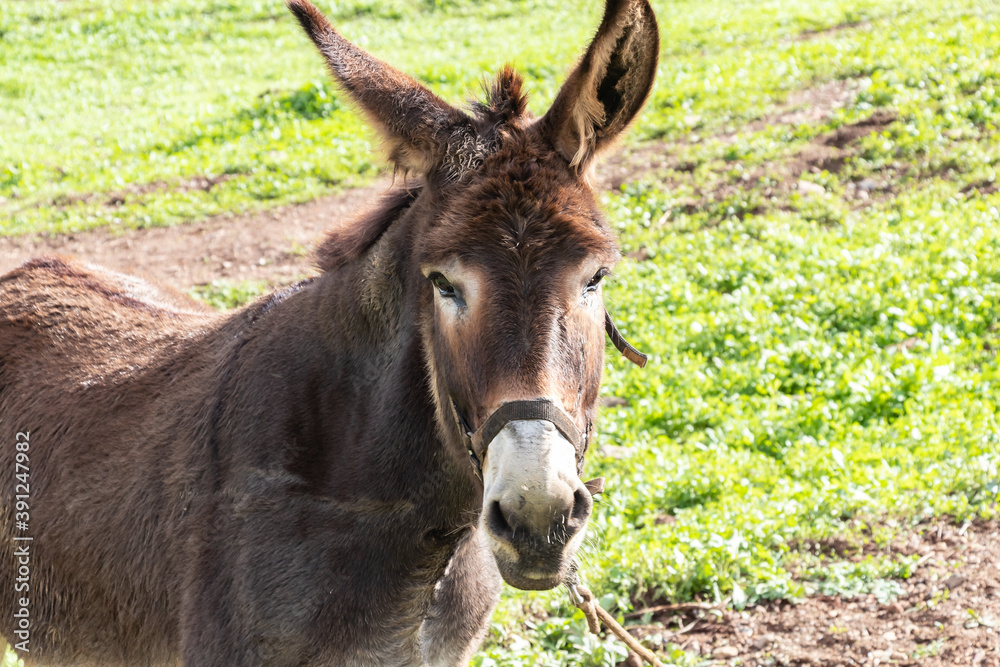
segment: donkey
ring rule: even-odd
[[[361,218],[332,232],[317,250],[320,275],[229,314],[213,314],[144,281],[61,257],[37,258],[0,278],[0,622],[3,634],[29,665],[344,666],[466,664],[484,635],[503,580],[521,589],[549,589],[566,580],[592,508],[591,491],[579,478],[597,410],[606,323],[600,285],[620,256],[588,182],[593,163],[639,112],[653,84],[659,50],[656,21],[647,0],[609,0],[596,36],[543,118],[528,115],[520,76],[505,66],[468,112],[454,108],[411,79],[344,40],[307,0],[289,0],[289,8],[326,60],[335,79],[381,133],[395,168],[414,177]]]

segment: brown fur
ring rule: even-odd
[[[420,175],[420,186],[388,196],[375,211],[333,232],[318,252],[323,275],[226,315],[210,313],[174,293],[66,258],[39,258],[0,278],[0,628],[16,644],[15,536],[31,535],[30,664],[185,665],[367,665],[462,664],[477,647],[500,589],[497,565],[476,537],[482,494],[449,404],[453,399],[476,426],[503,402],[551,392],[582,430],[594,419],[603,357],[603,327],[581,293],[595,267],[611,267],[619,256],[614,238],[564,144],[581,126],[574,99],[590,94],[605,106],[604,124],[595,129],[594,151],[627,124],[648,94],[655,68],[655,23],[645,0],[609,0],[604,23],[580,68],[585,72],[625,67],[614,81],[576,71],[543,122],[528,116],[518,75],[505,67],[470,115],[450,107],[415,82],[344,41],[306,0],[288,5],[330,64],[335,77],[386,136],[395,165]],[[439,295],[421,271],[457,260],[487,280],[490,290],[458,326],[442,319]],[[15,527],[15,432],[30,431],[30,529],[25,533]],[[565,536],[546,548],[555,554],[565,547]]]
[[[373,244],[418,196],[420,188],[393,191],[385,195],[376,207],[356,219],[341,221],[339,226],[328,231],[326,238],[316,250],[316,266],[323,272],[335,271],[358,257]]]

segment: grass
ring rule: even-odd
[[[195,287],[189,291],[189,295],[218,310],[223,311],[237,307],[267,293],[269,286],[265,281],[245,281],[237,282],[222,280],[213,280],[208,284]]]
[[[624,332],[653,358],[645,371],[609,355],[604,392],[626,402],[603,410],[599,447],[591,453],[586,474],[609,478],[581,558],[584,577],[607,607],[621,614],[663,601],[704,600],[737,606],[822,593],[892,599],[904,585],[913,562],[888,551],[865,558],[818,554],[805,546],[834,538],[885,544],[928,521],[996,516],[1000,487],[1000,200],[996,175],[1000,154],[1000,7],[990,3],[913,0],[901,2],[704,0],[654,3],[661,21],[663,49],[657,88],[628,145],[646,159],[633,177],[603,199],[627,255],[605,296]],[[311,198],[373,175],[372,138],[325,80],[318,57],[276,3],[169,0],[153,3],[12,3],[0,19],[0,234],[175,224],[214,213],[254,209]],[[596,22],[597,3],[424,1],[326,5],[346,34],[426,82],[454,103],[506,58],[525,72],[536,112],[541,112]],[[563,592],[525,593],[507,590],[476,665],[612,665],[624,657],[614,644],[591,636]],[[844,86],[844,105],[823,116],[781,121],[789,95],[824,85]],[[196,294],[221,309],[261,294],[264,285],[217,283]],[[676,665],[699,661],[655,633],[648,641]],[[875,114],[882,120],[870,131],[833,141]]]
[[[11,3],[0,17],[0,87],[4,100],[0,114],[0,233],[69,232],[104,226],[127,228],[173,224],[222,212],[252,210],[307,199],[364,181],[375,173],[371,135],[327,82],[319,56],[277,2],[172,0],[163,3],[72,0],[60,3]],[[672,138],[736,127],[765,111],[788,92],[818,80],[872,75],[909,45],[880,39],[885,31],[857,29],[834,39],[798,40],[803,31],[862,21],[887,28],[911,31],[910,38],[925,42],[919,29],[929,13],[953,18],[978,34],[954,36],[949,47],[989,63],[991,27],[976,15],[990,10],[943,3],[819,2],[715,2],[659,4],[664,48],[658,86],[635,138]],[[567,4],[553,0],[430,3],[426,0],[356,1],[326,6],[344,33],[427,83],[452,102],[459,102],[504,60],[512,60],[525,73],[535,109],[542,112],[597,21],[598,3]],[[551,25],[560,25],[560,39],[550,39]]]

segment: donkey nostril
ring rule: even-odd
[[[573,499],[574,501],[570,517],[571,524],[575,529],[579,529],[588,519],[591,513],[593,501],[591,495],[583,489],[577,489],[574,493]]]
[[[499,501],[495,501],[489,504],[486,519],[486,526],[490,534],[495,538],[510,541],[512,540],[514,531],[507,519],[502,509]]]

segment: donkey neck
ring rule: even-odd
[[[267,389],[242,398],[257,404],[250,409],[271,412],[272,443],[285,443],[280,449],[235,456],[236,467],[286,471],[290,490],[344,503],[346,507],[392,507],[425,517],[423,523],[446,533],[473,522],[481,504],[481,493],[466,452],[459,445],[441,437],[420,335],[419,294],[423,280],[410,259],[412,227],[409,213],[392,225],[369,249],[336,270],[326,272],[304,288],[273,305],[252,324],[242,356],[257,356],[257,374],[265,373]]]

